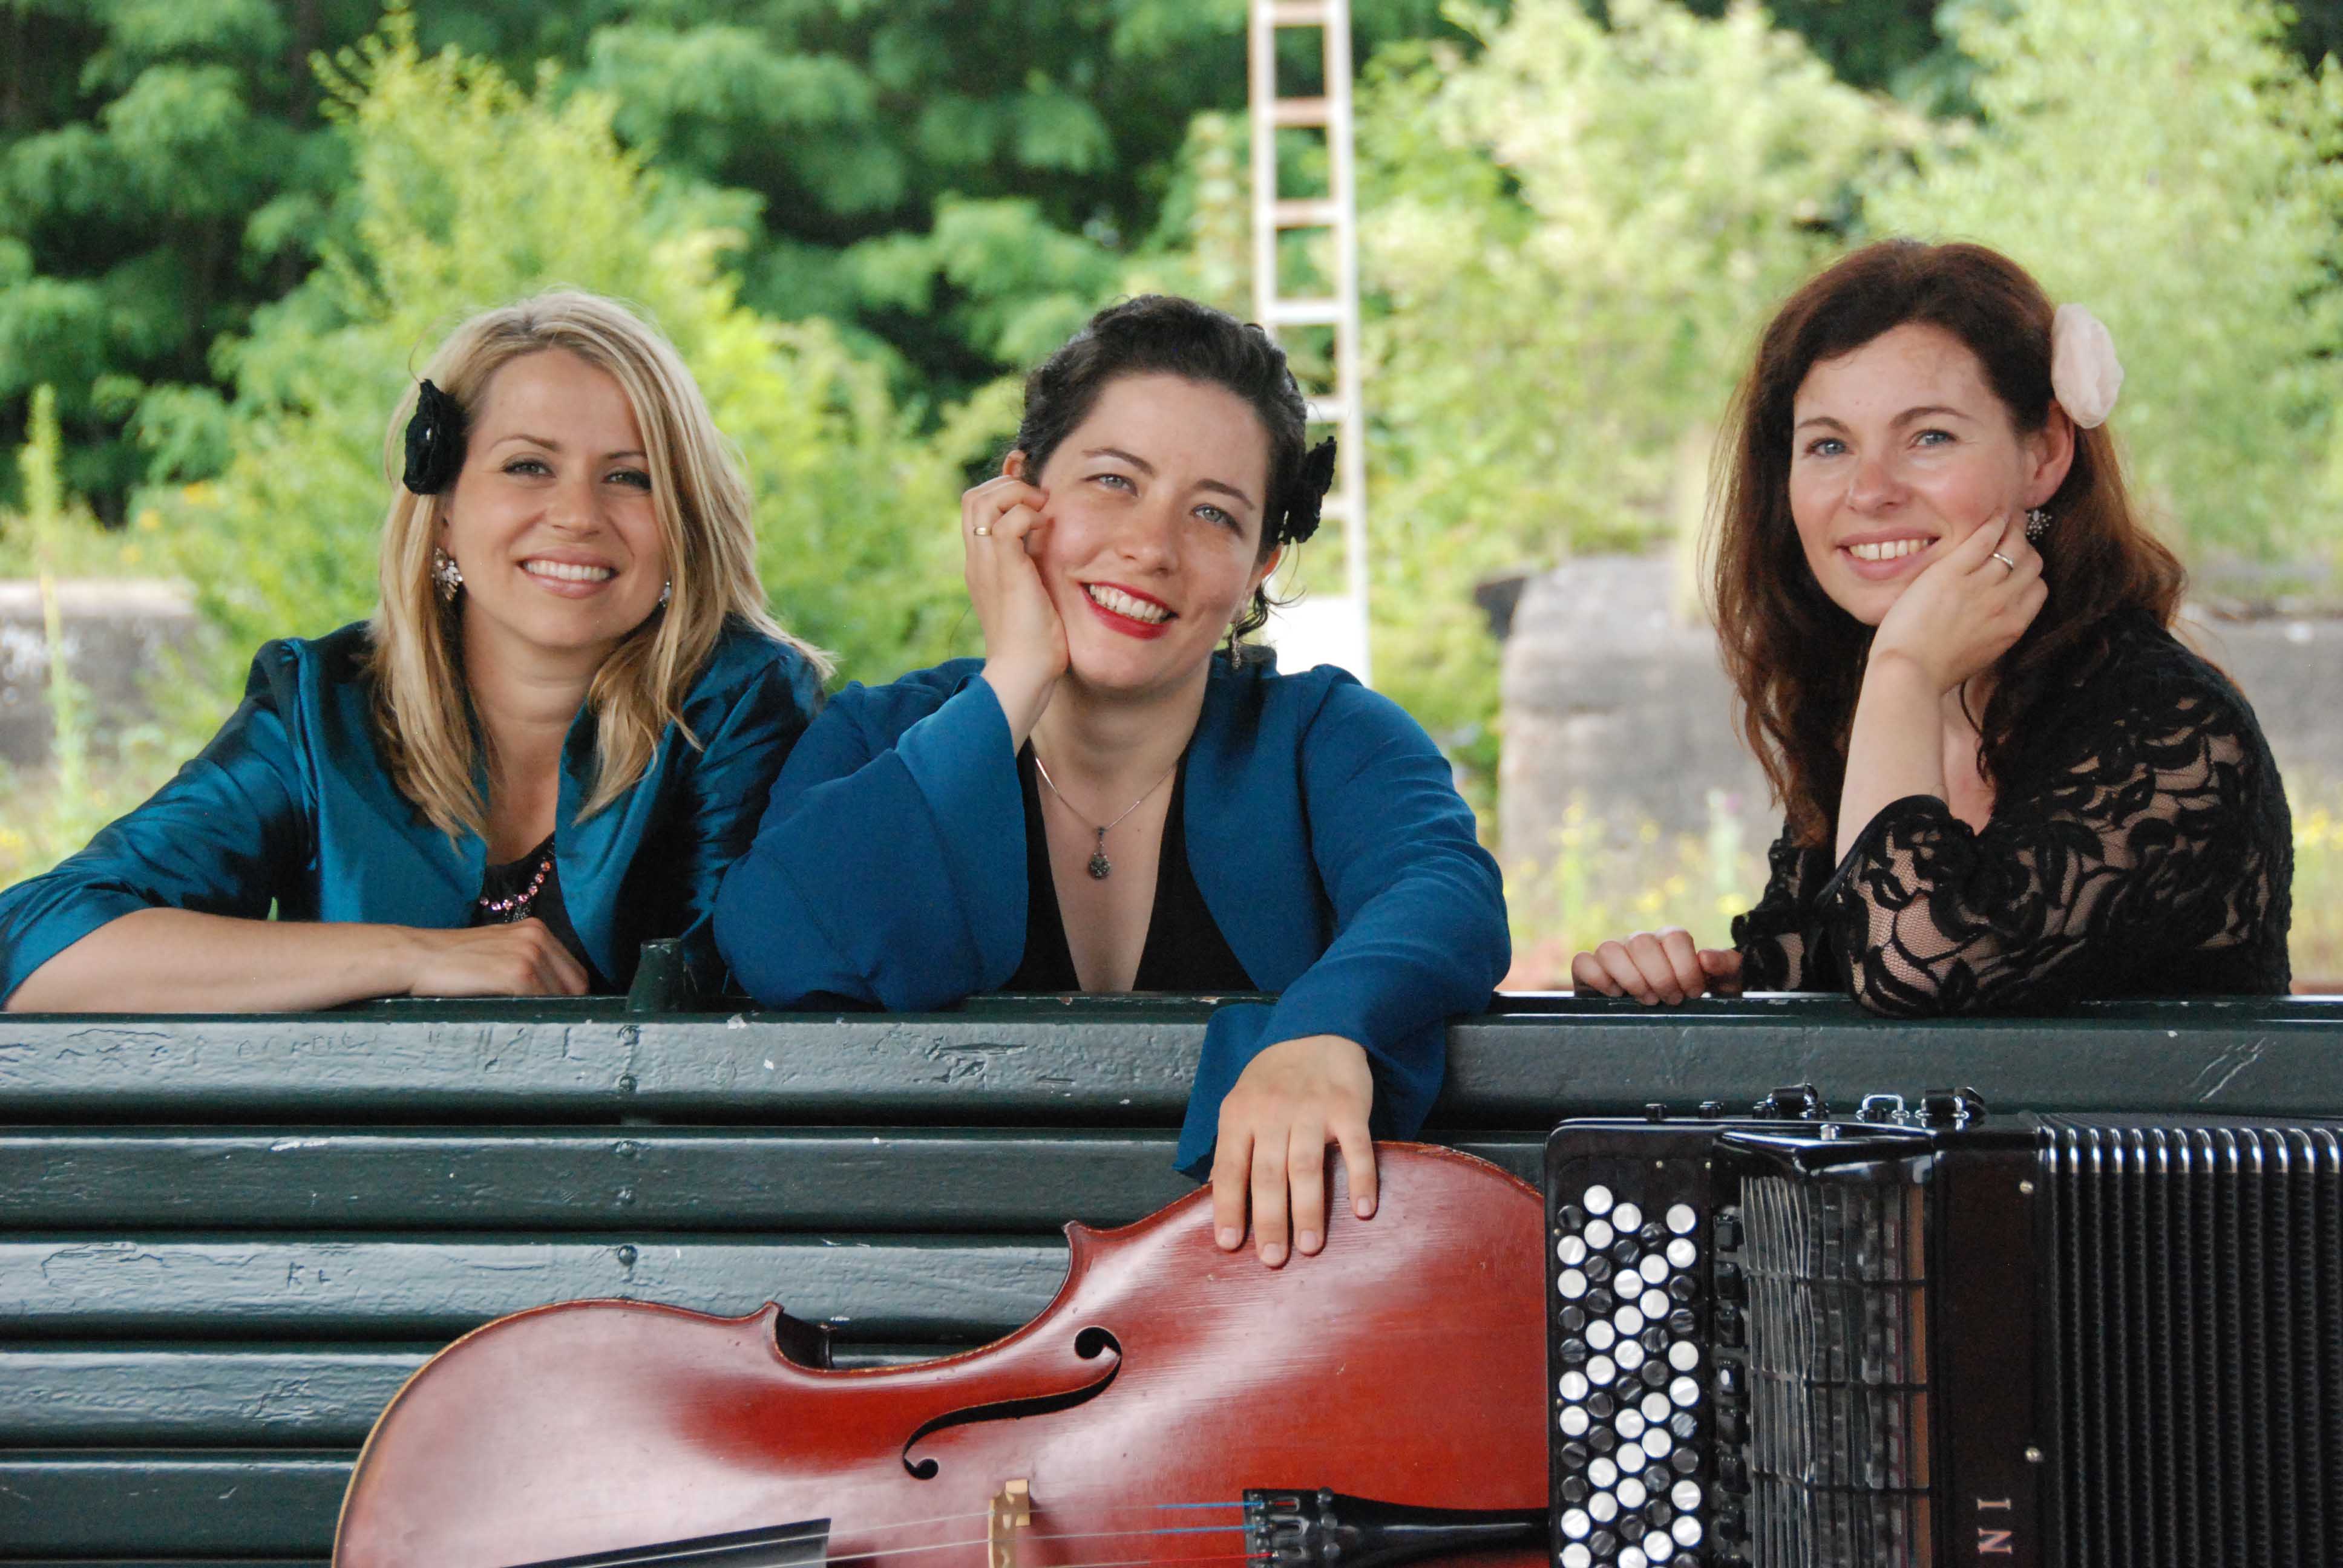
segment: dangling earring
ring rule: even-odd
[[[2046,509],[2038,507],[2028,509],[2025,516],[2025,537],[2029,544],[2038,544],[2049,530],[2053,520],[2052,516]]]
[[[458,563],[440,548],[434,546],[432,575],[443,603],[452,605],[464,585],[464,578]]]
[[[669,579],[664,582],[659,601],[659,607],[663,608],[669,604],[672,595],[672,580]]]

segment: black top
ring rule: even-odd
[[[554,839],[550,837],[512,862],[486,866],[479,895],[473,906],[469,926],[515,922],[532,916],[539,920],[598,985],[603,984],[566,911],[559,886],[558,861],[553,860]],[[483,901],[502,901],[526,892],[541,861],[546,865],[545,880],[527,903],[500,912],[489,910]]]
[[[1183,815],[1187,756],[1183,753],[1175,774],[1159,854],[1157,878],[1147,933],[1132,990],[1202,993],[1242,992],[1258,989],[1236,958],[1205,903],[1186,856]],[[1056,892],[1032,749],[1029,744],[1019,752],[1019,769],[1025,818],[1028,887],[1028,924],[1024,951],[1017,970],[1001,989],[1005,991],[1060,994],[1081,992]]]
[[[2083,678],[2042,700],[2023,723],[2026,739],[1982,832],[1971,830],[1936,796],[1911,796],[1884,807],[1835,869],[1828,847],[1800,847],[1787,829],[1770,850],[1771,879],[1759,904],[1733,923],[1746,990],[1845,990],[1880,1011],[1905,1014],[2037,1010],[2083,1000],[2185,994],[2283,994],[2288,989],[2293,834],[2282,781],[2247,703],[2220,673],[2145,618],[2131,617],[2109,629],[2107,655]]]

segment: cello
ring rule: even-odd
[[[603,1568],[657,1563],[790,1568],[1371,1568],[1434,1553],[1473,1555],[1486,1568],[1529,1568],[1545,1559],[1547,1464],[1542,1203],[1534,1189],[1483,1161],[1435,1147],[1381,1144],[1378,1214],[1353,1219],[1338,1171],[1324,1247],[1275,1270],[1214,1244],[1208,1191],[1113,1231],[1069,1224],[1070,1270],[1054,1300],[1029,1324],[993,1344],[918,1365],[830,1371],[823,1332],[773,1306],[735,1320],[618,1300],[548,1305],[498,1321],[456,1342],[411,1377],[379,1419],[353,1471],[336,1541],[336,1568]]]

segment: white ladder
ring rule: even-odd
[[[1353,150],[1353,61],[1349,0],[1251,0],[1250,105],[1255,317],[1274,337],[1286,327],[1315,326],[1333,327],[1333,396],[1311,398],[1311,418],[1333,427],[1338,445],[1337,474],[1321,516],[1342,528],[1344,593],[1314,597],[1272,617],[1269,639],[1310,662],[1333,662],[1370,682],[1364,445],[1361,395],[1355,195]],[[1279,237],[1286,230],[1330,229],[1334,251],[1332,297],[1285,297],[1280,293]],[[1276,131],[1282,127],[1323,127],[1329,154],[1330,190],[1325,197],[1286,199],[1279,195]],[[1322,33],[1323,97],[1280,97],[1276,65],[1276,35],[1280,29],[1312,29]]]

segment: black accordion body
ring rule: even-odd
[[[1568,1121],[1546,1147],[1553,1562],[1560,1568],[2337,1568],[2343,1563],[2343,1122],[1986,1115],[1972,1095],[1928,1095],[1916,1111],[1875,1096],[1857,1116],[1833,1120],[1804,1088],[1780,1091],[1749,1118]]]

